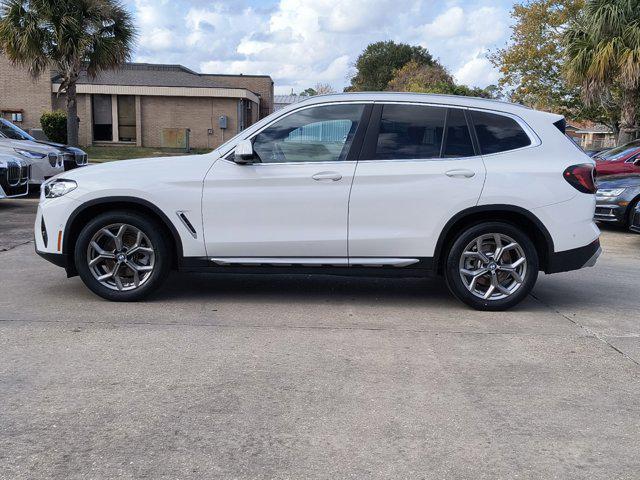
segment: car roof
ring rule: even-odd
[[[499,100],[457,95],[398,92],[347,92],[312,96],[302,101],[290,105],[282,109],[281,113],[308,105],[336,102],[366,101],[381,102],[411,102],[447,106],[455,106],[495,111],[513,114],[519,116],[527,116],[541,114],[560,120],[564,116],[535,110],[523,105]]]

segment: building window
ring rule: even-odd
[[[126,96],[117,96],[118,120],[118,139],[122,142],[136,142],[136,115],[135,96],[128,95]]]

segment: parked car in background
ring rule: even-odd
[[[51,146],[61,151],[63,155],[64,170],[68,171],[88,164],[88,157],[86,153],[79,148],[65,145],[53,142],[39,140],[7,120],[0,118],[0,136],[6,138],[17,140],[28,141]]]
[[[593,158],[595,158],[605,151],[604,149],[599,149],[595,150],[585,150],[585,153],[589,156]]]
[[[91,291],[111,301],[139,301],[160,286],[171,268],[189,271],[404,276],[442,275],[452,294],[477,310],[505,310],[526,298],[540,272],[555,273],[594,265],[600,253],[599,232],[593,218],[595,204],[594,161],[566,137],[564,117],[498,101],[458,96],[391,93],[354,93],[318,96],[286,107],[254,124],[209,154],[115,162],[69,172],[44,184],[34,227],[37,254],[66,269],[68,277],[78,274]]]
[[[633,217],[632,222],[630,226],[630,230],[636,232],[636,233],[640,233],[640,203],[638,204],[637,204],[635,208]]]
[[[57,174],[64,172],[64,156],[60,150],[51,146],[26,140],[16,140],[4,137],[0,137],[0,154],[18,157],[26,162],[31,167],[31,173],[30,184],[37,188],[46,180]]]
[[[14,156],[0,154],[0,199],[18,197],[27,195],[29,191],[30,167],[26,162]]]
[[[636,164],[636,160],[640,160],[640,140],[635,140],[624,145],[607,150],[594,157],[596,161],[596,171],[598,176],[616,175],[620,174],[635,173],[640,174],[640,165]]]
[[[596,200],[595,219],[599,221],[616,224],[627,227],[631,225],[635,209],[640,199],[640,174],[627,174],[625,175],[615,175],[599,178],[597,184]]]

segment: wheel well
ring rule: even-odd
[[[182,254],[182,245],[179,236],[165,215],[150,204],[144,202],[129,200],[117,200],[111,201],[107,201],[90,204],[73,212],[64,232],[63,253],[69,256],[71,273],[75,274],[75,267],[73,263],[73,255],[76,242],[82,229],[90,220],[103,213],[116,210],[124,210],[136,212],[148,218],[154,219],[162,229],[165,236],[169,241],[169,245],[172,252],[172,263],[174,268],[178,263],[179,259]]]
[[[442,274],[448,253],[454,238],[462,231],[476,224],[492,221],[499,221],[511,224],[521,229],[532,240],[539,258],[539,267],[541,271],[547,268],[550,256],[554,250],[552,239],[544,227],[536,217],[519,210],[501,210],[469,209],[471,210],[456,217],[446,226],[438,241],[435,257],[437,273]]]

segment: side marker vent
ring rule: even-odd
[[[177,211],[176,213],[178,217],[182,222],[192,236],[197,239],[197,233],[194,227],[189,220],[186,215],[186,211]]]

